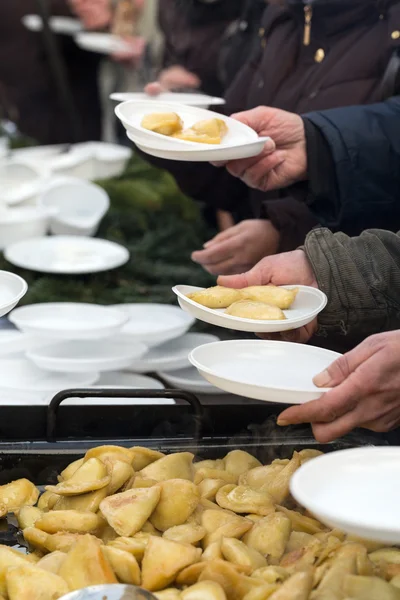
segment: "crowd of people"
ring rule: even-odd
[[[334,388],[320,400],[286,410],[280,417],[280,424],[311,422],[316,438],[327,442],[358,426],[385,432],[400,425],[400,0],[178,0],[159,0],[158,21],[166,42],[158,76],[146,86],[147,93],[156,95],[163,91],[197,90],[226,98],[221,111],[245,123],[262,136],[271,137],[260,156],[224,164],[182,163],[144,157],[173,174],[182,190],[211,213],[220,231],[191,256],[193,260],[218,278],[220,286],[305,284],[321,288],[329,298],[327,308],[310,326],[284,334],[287,340],[316,344],[344,352],[344,356],[314,380],[317,386]],[[56,120],[56,101],[50,97],[49,66],[38,49],[27,57],[11,50],[15,39],[13,27],[23,41],[20,18],[30,0],[14,0],[13,7],[0,9],[3,50],[20,61],[18,83],[12,65],[0,58],[1,93],[9,106],[15,106],[21,127],[32,136],[41,127],[40,141],[47,142],[46,131],[53,131],[51,106]],[[88,98],[96,95],[98,58],[76,49],[64,59],[71,77],[78,114],[87,129],[92,119],[86,119]],[[78,15],[89,29],[110,28],[114,3],[108,0],[49,0],[51,12],[68,10]],[[132,51],[113,58],[135,69],[146,48],[132,35],[129,42]],[[33,105],[43,107],[43,121],[32,123]],[[138,16],[146,0],[139,1],[136,7]],[[95,138],[94,129],[81,134]],[[90,117],[97,119],[92,103]]]

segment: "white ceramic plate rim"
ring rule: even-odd
[[[26,293],[28,289],[28,285],[24,279],[18,275],[11,272],[5,271],[0,271],[0,279],[4,278],[18,281],[21,285],[21,291],[15,296],[14,296],[12,300],[8,300],[7,302],[0,304],[0,311],[14,304],[19,302]]]
[[[290,346],[295,346],[303,348],[306,352],[312,349],[326,353],[332,354],[332,362],[342,355],[332,351],[323,349],[314,346],[310,346],[290,342],[270,340],[228,340],[224,341],[215,342],[198,347],[189,354],[189,360],[193,366],[197,368],[197,370],[202,371],[213,377],[229,382],[253,387],[259,390],[263,390],[267,389],[279,391],[285,391],[299,393],[314,393],[318,392],[325,393],[333,388],[296,388],[289,386],[282,387],[270,385],[266,386],[262,386],[235,378],[228,378],[219,374],[213,370],[199,362],[195,356],[196,352],[200,350],[200,348],[204,349],[205,346],[209,347],[218,345],[222,349],[222,345],[229,346],[250,344],[277,345],[287,348]]]
[[[265,325],[272,325],[277,323],[279,321],[273,320],[255,320],[241,317],[237,317],[223,313],[216,312],[216,309],[211,309],[203,306],[190,299],[178,289],[181,285],[179,285],[172,288],[172,290],[177,296],[179,298],[191,305],[209,314],[216,315],[233,323],[238,322],[252,325],[259,324],[260,326]],[[293,289],[297,288],[300,290],[307,290],[311,289],[318,293],[315,295],[320,295],[320,306],[309,313],[300,317],[285,320],[285,324],[291,324],[295,325],[296,323],[304,321],[305,318],[309,316],[312,318],[321,312],[325,307],[327,303],[327,298],[325,294],[316,288],[310,288],[309,286],[295,285],[288,285],[284,286],[279,286],[285,289]],[[207,288],[197,288],[193,291],[200,291]]]
[[[346,526],[367,529],[371,531],[376,531],[378,535],[383,532],[390,535],[395,532],[400,532],[400,526],[396,528],[395,523],[389,527],[381,526],[383,525],[375,526],[373,524],[353,519],[346,519],[321,507],[318,502],[313,501],[308,494],[301,489],[301,479],[303,474],[313,470],[315,467],[314,461],[318,461],[319,463],[323,460],[326,464],[326,468],[329,469],[330,464],[337,462],[338,454],[346,463],[351,456],[361,456],[367,460],[369,454],[375,455],[380,454],[385,455],[395,453],[397,458],[400,460],[400,447],[365,447],[363,448],[347,449],[329,453],[315,458],[302,465],[300,469],[291,477],[290,486],[291,493],[302,506],[318,516],[321,520],[325,519],[332,522],[340,523]]]

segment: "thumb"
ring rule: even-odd
[[[270,282],[270,269],[267,268],[268,258],[261,261],[254,267],[246,273],[229,276],[220,276],[217,281],[218,285],[233,288],[240,289],[251,286],[266,285]]]

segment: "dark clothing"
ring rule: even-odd
[[[228,114],[262,105],[268,105],[299,113],[345,105],[374,103],[385,98],[382,82],[386,68],[395,50],[400,44],[400,39],[392,39],[391,33],[400,29],[400,0],[316,0],[312,3],[313,11],[310,45],[304,45],[304,4],[299,0],[288,0],[282,6],[271,1],[264,13],[257,52],[240,72],[226,94],[227,103],[223,110]],[[304,204],[282,192],[279,200],[277,193],[267,194],[252,190],[222,169],[214,169],[211,165],[157,161],[158,165],[168,169],[176,178],[183,191],[195,199],[232,212],[251,207],[251,216],[269,218],[281,233],[281,251],[293,249],[303,242],[306,234],[318,222]],[[365,219],[357,223],[346,221],[336,225],[342,229],[351,225],[352,232],[360,233],[363,228],[376,226],[377,214],[365,213]]]
[[[57,35],[55,39],[63,56],[74,101],[76,117],[78,121],[80,132],[77,140],[72,138],[71,127],[59,96],[52,70],[50,64],[42,32],[29,32],[21,22],[23,16],[30,13],[37,13],[37,4],[35,0],[14,0],[0,2],[0,85],[1,89],[0,102],[8,117],[16,123],[22,133],[33,138],[41,144],[62,143],[77,141],[98,140],[101,136],[101,112],[97,76],[99,61],[99,55],[80,50],[70,36]],[[50,15],[70,15],[66,0],[50,0],[48,3]]]
[[[217,0],[211,3],[204,3],[198,0],[160,0],[158,17],[160,26],[165,38],[165,45],[163,63],[163,68],[179,65],[196,74],[201,81],[201,90],[205,93],[212,95],[219,96],[223,93],[223,86],[218,73],[217,64],[221,41],[229,24],[239,17],[244,0]]]

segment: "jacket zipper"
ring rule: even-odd
[[[304,6],[304,23],[303,44],[304,46],[308,46],[310,45],[311,37],[312,19],[313,15],[313,10],[312,5],[308,4]]]

